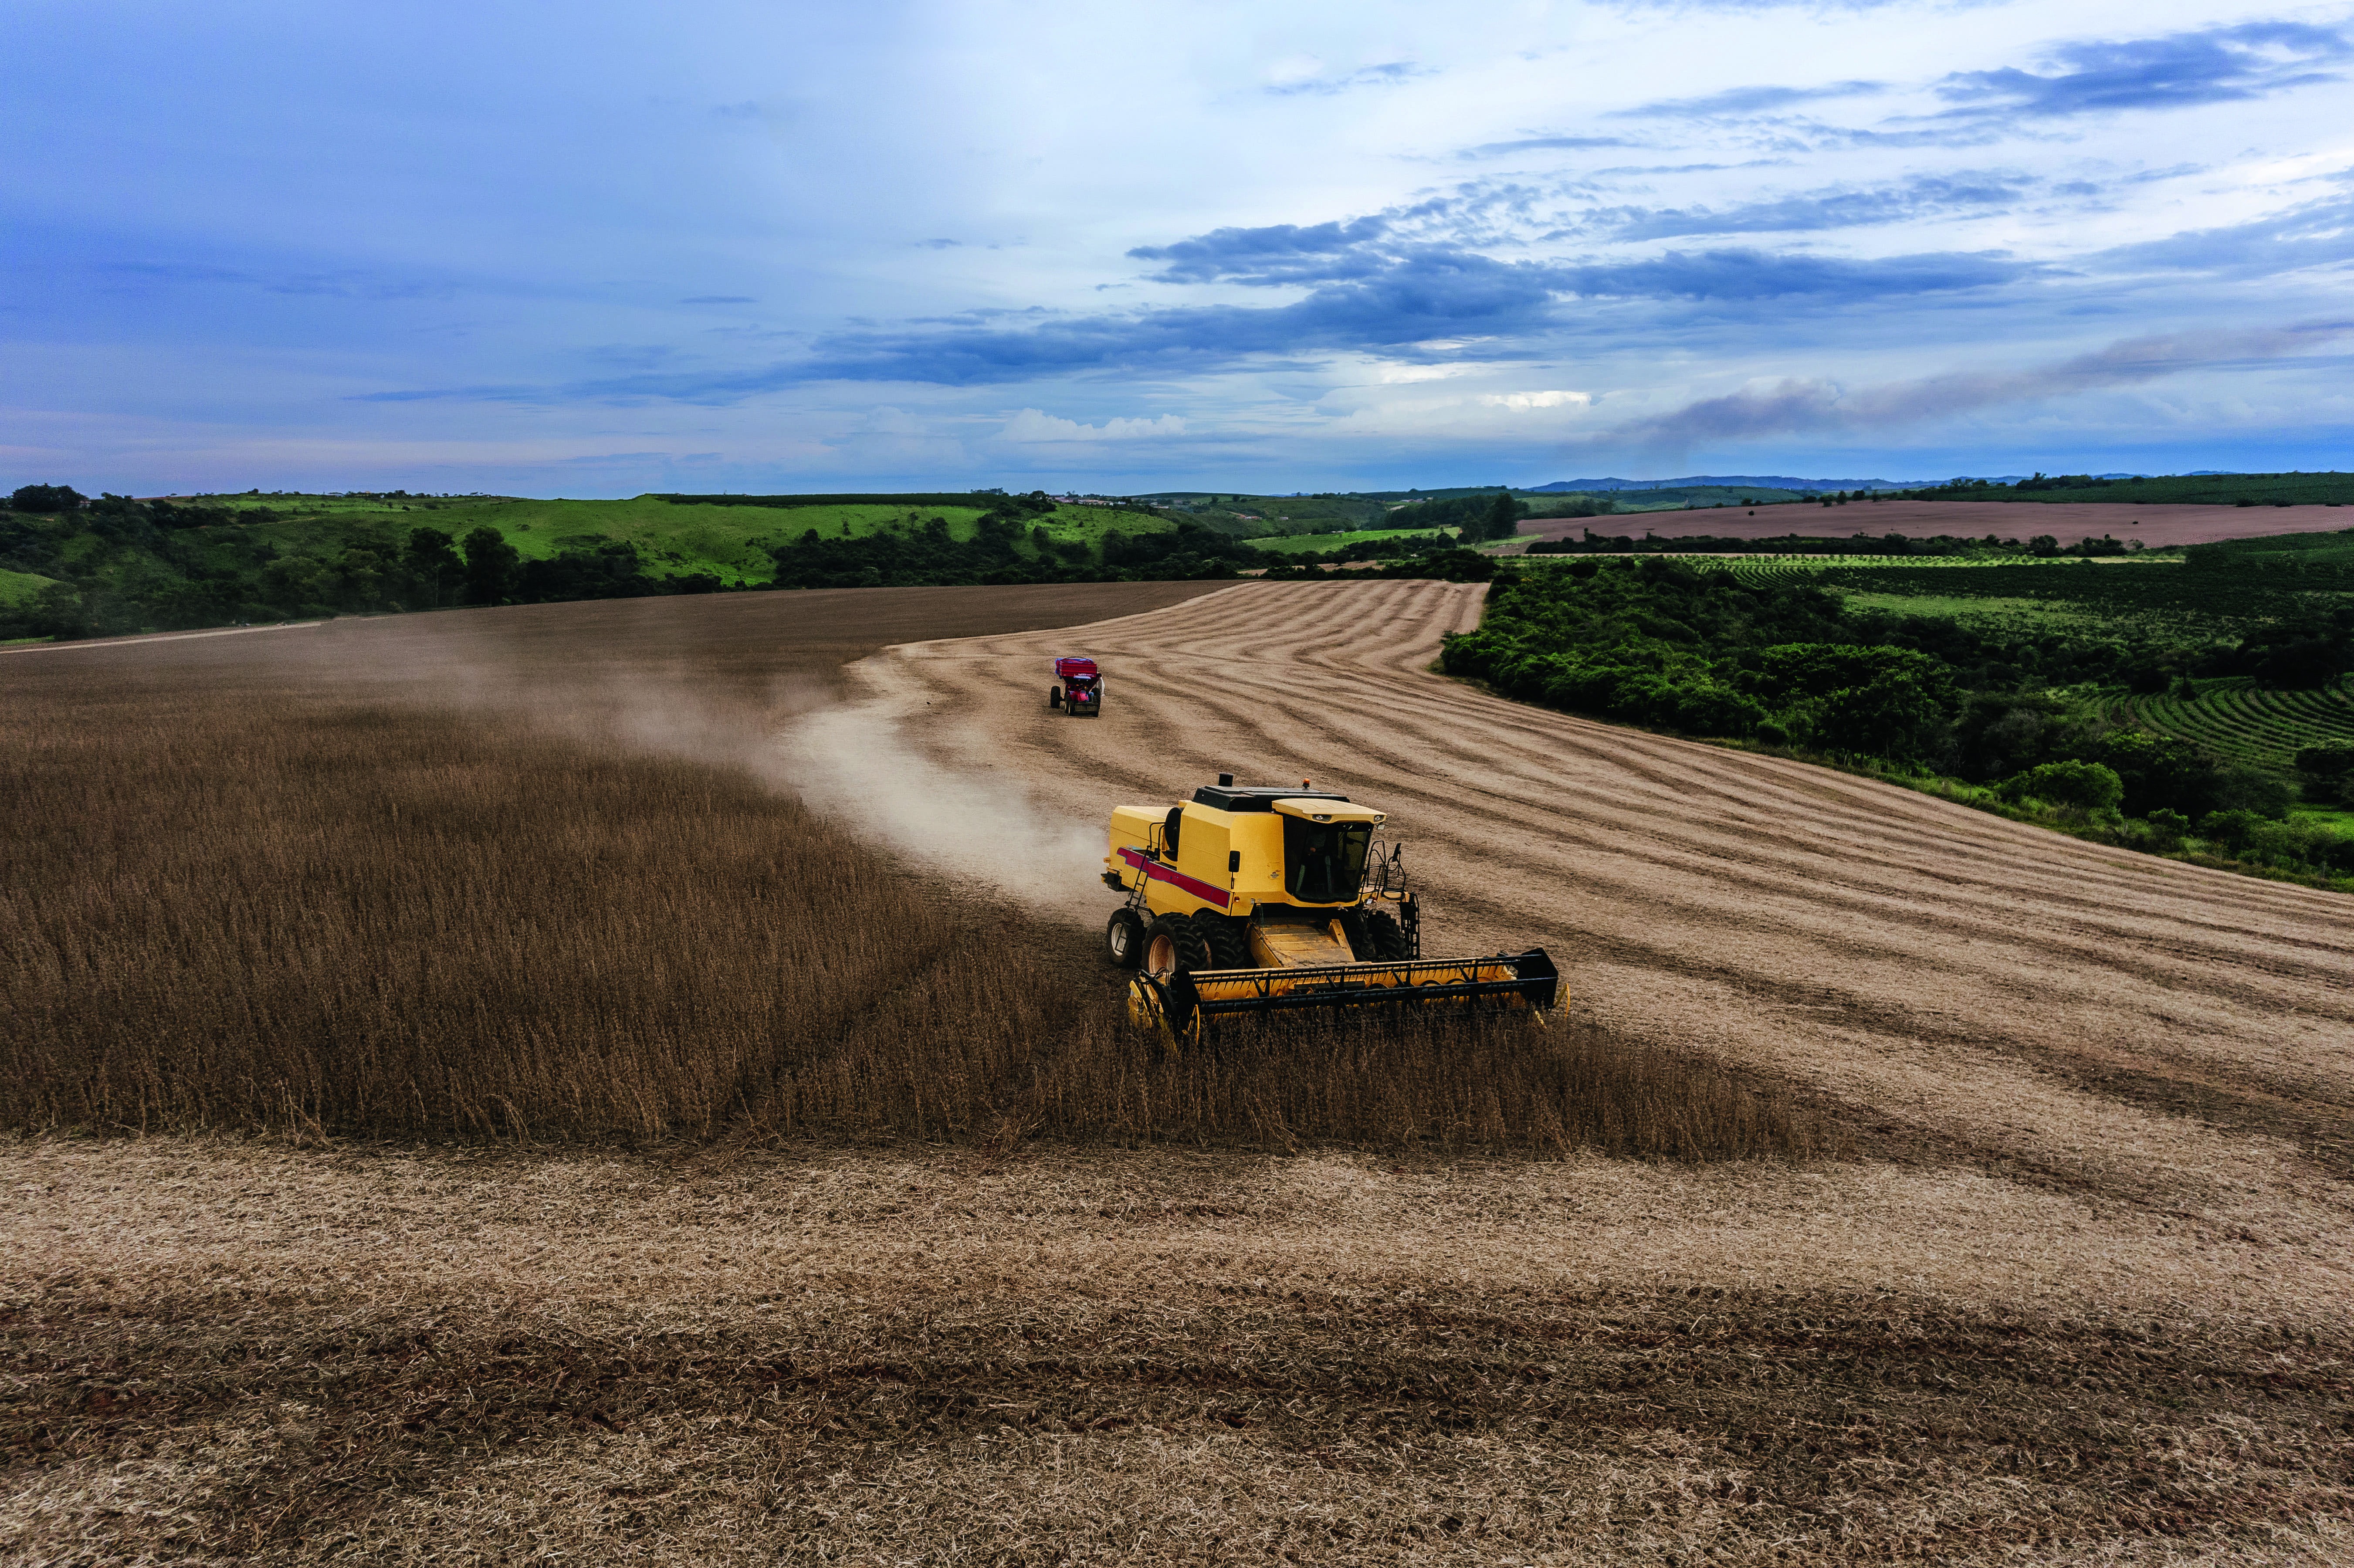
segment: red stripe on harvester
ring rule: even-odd
[[[1148,879],[1157,879],[1171,883],[1181,889],[1221,907],[1226,907],[1231,900],[1229,892],[1185,875],[1158,863],[1134,848],[1123,847],[1119,854],[1132,866],[1144,872]]]

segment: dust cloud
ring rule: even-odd
[[[811,807],[858,834],[962,883],[977,883],[1044,909],[1066,910],[1100,879],[1106,840],[1103,827],[1049,806],[1013,778],[948,768],[917,751],[903,739],[886,701],[875,700],[806,711],[788,726],[776,749],[780,776]]]

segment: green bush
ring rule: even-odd
[[[2124,795],[2124,785],[2116,773],[2105,765],[2072,759],[2044,763],[2012,777],[1998,787],[1998,793],[2007,800],[2038,800],[2051,805],[2087,814],[2115,810]]]

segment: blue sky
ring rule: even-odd
[[[1914,477],[2021,471],[2354,468],[2354,7],[2257,8],[2169,4],[1431,5],[718,4],[123,4],[16,0],[0,22],[8,156],[0,163],[0,479],[134,492],[251,486],[616,494],[645,491],[958,487],[1327,489],[1755,471]]]

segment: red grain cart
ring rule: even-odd
[[[1060,708],[1067,715],[1077,716],[1100,716],[1103,695],[1102,676],[1094,660],[1085,657],[1064,657],[1055,660],[1054,671],[1057,684],[1049,689],[1049,708]]]

